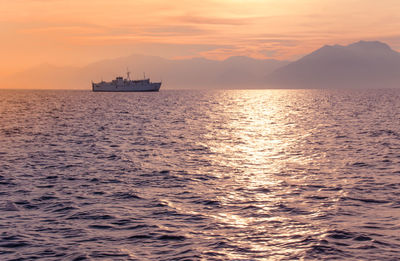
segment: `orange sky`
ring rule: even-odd
[[[82,65],[102,59],[129,55],[134,53],[160,56],[168,58],[177,58],[201,56],[213,59],[221,59],[234,55],[244,55],[259,58],[294,59],[311,51],[325,44],[345,44],[363,39],[383,41],[400,51],[400,0],[211,0],[194,1],[128,0],[0,0],[0,76],[40,64],[47,63],[58,65]]]

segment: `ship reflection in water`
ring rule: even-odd
[[[335,259],[394,260],[400,255],[399,219],[400,167],[398,158],[400,145],[399,91],[340,92],[328,91],[263,90],[256,91],[165,91],[154,93],[29,92],[2,91],[0,153],[5,166],[0,172],[2,197],[7,199],[0,214],[0,249],[6,259],[44,257],[88,259],[105,258],[127,260],[257,260]]]

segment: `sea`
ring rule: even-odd
[[[400,90],[162,90],[157,93],[95,93],[88,91],[0,90],[0,260],[301,260],[400,260]]]

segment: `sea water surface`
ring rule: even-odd
[[[0,94],[0,260],[300,260],[400,260],[400,90],[339,91],[315,90],[207,91],[162,91],[158,93],[94,93],[87,91],[24,91],[2,90]]]

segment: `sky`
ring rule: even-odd
[[[51,64],[59,66],[80,66],[101,60],[137,54],[151,55],[174,59],[197,57],[220,60],[233,56],[246,56],[263,59],[294,60],[326,44],[347,44],[361,40],[379,40],[387,43],[395,50],[400,50],[400,0],[211,0],[194,1],[184,0],[169,1],[151,0],[0,0],[0,76],[16,72],[42,64]]]

